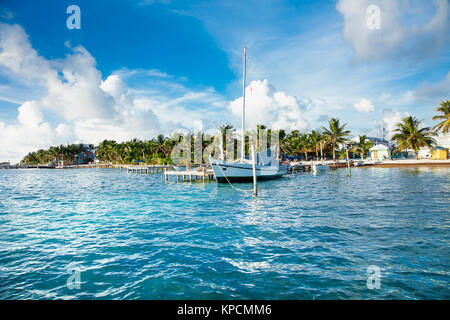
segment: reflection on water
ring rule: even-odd
[[[346,170],[289,175],[281,179],[259,183],[257,199],[249,192],[241,192],[225,184],[165,182],[162,175],[137,175],[110,169],[74,170],[0,170],[0,299],[28,298],[45,299],[52,298],[73,299],[110,298],[131,299],[225,299],[230,298],[259,299],[424,298],[450,299],[449,285],[450,250],[449,242],[450,168],[355,168],[348,179]],[[381,270],[381,289],[367,289],[367,266],[378,265]],[[80,289],[70,289],[67,285],[69,265],[79,268],[81,275]],[[240,188],[251,189],[253,184],[240,184]]]

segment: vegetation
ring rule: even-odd
[[[373,142],[369,141],[365,135],[361,136],[359,136],[359,140],[353,145],[353,151],[357,153],[360,153],[361,157],[361,160],[364,160],[364,154],[368,153],[370,148],[373,146]]]
[[[121,143],[110,140],[105,140],[99,144],[96,151],[96,155],[99,160],[116,164],[128,164],[140,161],[150,164],[158,164],[171,163],[170,152],[175,144],[175,140],[164,136],[165,135],[160,135],[154,139],[144,141],[137,139]]]
[[[323,135],[319,132],[312,130],[308,138],[309,140],[309,144],[311,148],[311,151],[315,153],[316,159],[319,159],[319,152],[320,152],[323,141]]]
[[[340,144],[344,144],[348,141],[347,137],[350,135],[350,131],[345,130],[346,124],[341,125],[339,119],[335,118],[331,118],[328,123],[329,127],[322,127],[324,136],[324,141],[331,144],[332,146],[333,161],[337,160],[336,159],[336,147]]]
[[[397,142],[397,149],[400,151],[407,150],[409,149],[414,151],[416,160],[418,160],[418,152],[421,147],[432,147],[436,143],[432,136],[436,134],[430,130],[430,128],[426,127],[420,128],[421,121],[414,117],[410,116],[403,119],[402,122],[397,124],[397,128],[393,131],[396,132],[391,139],[392,140]]]
[[[282,138],[280,134],[281,148],[283,152],[287,155],[294,156],[298,156],[303,155],[305,160],[310,159],[310,153],[315,159],[319,159],[322,154],[329,152],[331,152],[330,145],[328,145],[326,139],[325,135],[317,131],[313,130],[309,133],[301,133],[297,130],[293,130]]]
[[[321,157],[331,154],[334,162],[338,156],[343,159],[345,152],[344,146],[350,149],[353,154],[358,153],[362,160],[374,144],[364,136],[360,136],[358,141],[350,144],[348,138],[351,132],[345,129],[347,124],[342,124],[338,118],[330,118],[327,127],[322,127],[321,131],[313,130],[309,133],[294,130],[287,134],[285,130],[278,131],[281,152],[288,156],[300,156],[307,160],[312,158],[319,159],[319,152]],[[95,152],[95,157],[101,161],[116,164],[129,164],[139,162],[144,162],[148,164],[172,164],[170,155],[173,148],[177,143],[183,140],[182,136],[167,137],[162,134],[153,139],[143,141],[138,139],[120,143],[112,140],[105,140],[98,145]],[[397,142],[397,151],[404,151],[413,150],[417,160],[419,148],[424,147],[431,147],[436,143],[433,137],[439,132],[448,133],[450,124],[450,100],[445,100],[435,109],[442,114],[434,115],[432,120],[442,120],[431,130],[427,127],[420,128],[421,122],[414,117],[406,117],[398,125],[391,140]],[[45,150],[41,149],[30,153],[21,161],[25,164],[43,164],[58,160],[66,160],[72,163],[81,152],[94,149],[94,145],[73,144],[65,146],[62,145]],[[222,135],[222,145],[225,154],[227,143],[236,130],[229,124],[224,124],[219,129]],[[267,130],[267,139],[268,145],[275,131],[268,129],[263,125],[258,125],[257,130],[257,138],[261,136],[263,130]],[[216,138],[201,133],[202,143],[202,151]],[[249,139],[246,139],[245,148],[247,155],[249,152]],[[191,136],[191,146],[193,146],[195,137]],[[233,149],[237,152],[237,145]],[[260,150],[265,146],[259,146]],[[213,150],[213,156],[217,156]]]
[[[34,152],[31,152],[26,155],[22,161],[22,163],[27,164],[42,164],[47,163],[58,160],[75,161],[75,156],[85,151],[93,150],[95,146],[91,145],[75,144],[71,144],[66,146],[62,145],[54,147],[53,146],[46,150],[40,149]]]
[[[103,162],[118,164],[130,164],[138,162],[143,162],[149,164],[173,164],[170,155],[174,146],[184,138],[178,137],[167,137],[160,135],[153,139],[144,141],[137,139],[120,143],[112,140],[104,140],[96,147],[95,154],[96,158]],[[297,129],[288,134],[283,130],[273,131],[268,129],[263,125],[257,125],[257,138],[261,137],[263,130],[266,130],[267,142],[269,147],[273,134],[278,133],[280,145],[280,150],[287,155],[303,156],[305,159],[309,159],[311,152],[317,160],[319,157],[319,152],[331,152],[330,145],[327,141],[325,135],[317,131],[306,132],[300,133]],[[29,164],[42,164],[57,160],[66,160],[70,162],[74,161],[76,155],[83,151],[86,151],[86,147],[80,144],[56,147],[52,147],[47,150],[40,150],[31,153],[24,158],[22,162]],[[234,126],[225,124],[218,129],[222,135],[222,144],[225,154],[227,147],[227,142],[231,140],[231,135],[235,133]],[[214,141],[214,137],[211,137],[200,134],[203,142],[202,151],[209,144]],[[246,152],[248,155],[249,149],[249,139],[246,139]],[[191,135],[191,145],[194,146],[194,137]],[[237,146],[234,146],[234,150],[237,151]],[[260,150],[265,146],[259,146]],[[91,145],[92,150],[95,148]]]
[[[341,160],[345,160],[347,157],[347,152],[345,147],[342,147],[338,150],[337,155],[338,159]]]
[[[438,107],[434,110],[441,113],[440,115],[436,115],[432,117],[432,120],[442,120],[438,124],[433,127],[433,129],[437,132],[441,131],[443,133],[447,133],[449,132],[450,122],[450,100],[446,100],[446,101],[441,102],[439,107]]]

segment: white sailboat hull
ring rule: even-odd
[[[238,182],[253,181],[253,169],[252,164],[242,163],[238,163],[216,160],[215,158],[211,163],[217,182],[221,183],[228,182]],[[279,178],[287,173],[287,166],[266,166],[256,165],[256,172],[257,180],[266,180]]]

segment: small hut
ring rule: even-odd
[[[380,161],[388,159],[391,159],[390,151],[389,147],[386,146],[382,144],[378,144],[369,149],[370,153],[371,160],[376,161]]]
[[[437,147],[431,150],[431,159],[434,160],[446,160],[448,157],[448,149],[440,146],[437,146]]]

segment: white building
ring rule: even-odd
[[[379,144],[374,146],[369,149],[370,153],[370,156],[371,160],[376,161],[381,161],[389,159],[391,159],[390,150],[390,148],[389,147],[382,144]]]
[[[436,146],[441,147],[448,149],[450,149],[450,134],[448,133],[445,134],[441,133],[437,136],[433,138],[436,140]],[[427,159],[431,158],[431,149],[427,147],[422,147],[421,149],[420,147],[418,154],[419,158],[426,159]]]

